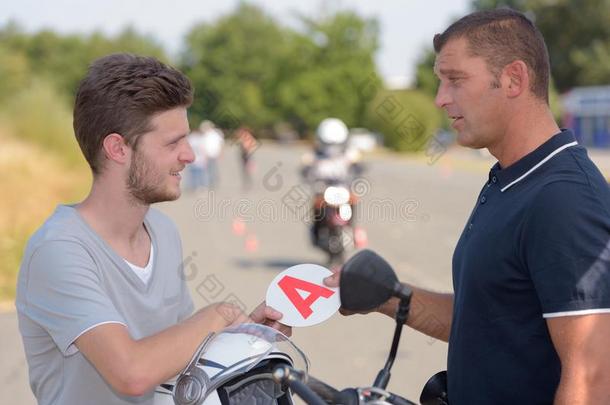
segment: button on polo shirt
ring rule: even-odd
[[[455,250],[453,260],[454,310],[449,344],[448,367],[449,398],[452,404],[551,404],[560,379],[560,362],[549,335],[545,318],[606,312],[610,312],[610,191],[604,178],[588,157],[585,149],[578,146],[571,131],[564,130],[509,167],[493,166]]]

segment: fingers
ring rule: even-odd
[[[339,311],[342,315],[347,316],[355,314],[356,312],[344,309],[345,308],[340,308]]]
[[[292,328],[279,322],[275,321],[266,321],[264,324],[267,326],[277,330],[282,333],[288,337],[292,336]]]
[[[282,313],[269,306],[268,307],[264,301],[253,311],[250,317],[254,322],[266,325],[279,331],[285,335],[290,337],[292,334],[292,328],[281,323],[278,321],[283,317]]]
[[[283,316],[283,314],[269,306],[266,306],[265,309],[264,313],[266,318],[275,321],[281,319]]]
[[[331,275],[332,276],[326,277],[323,281],[323,283],[328,287],[335,288],[339,287],[340,281],[341,272],[339,269],[338,271]]]
[[[272,320],[278,320],[282,318],[283,314],[269,306],[267,306],[265,302],[260,303],[249,316],[257,323],[264,323],[267,319]]]

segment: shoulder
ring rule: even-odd
[[[550,180],[538,189],[537,193],[531,201],[525,214],[522,231],[522,245],[532,263],[544,264],[555,263],[559,260],[575,261],[580,260],[593,260],[605,249],[610,240],[610,196],[607,185],[591,182],[570,172],[570,175]]]
[[[78,245],[83,245],[87,231],[83,223],[79,219],[77,213],[73,207],[59,205],[52,215],[35,231],[28,241],[24,255],[24,258],[38,249],[44,246],[52,246],[56,248],[72,248]]]
[[[557,179],[543,185],[532,200],[527,213],[527,223],[538,223],[548,228],[553,223],[566,226],[576,226],[591,225],[595,223],[610,227],[610,193],[607,185],[594,184],[578,179]]]
[[[610,218],[610,187],[599,170],[587,155],[586,149],[578,146],[569,148],[557,158],[553,165],[546,170],[543,181],[532,199],[531,210],[541,216],[555,215],[560,213],[567,214],[571,217],[580,214],[586,214],[595,215],[606,218]]]
[[[53,238],[29,242],[22,260],[18,278],[16,300],[18,304],[26,301],[29,294],[33,291],[38,295],[44,295],[56,293],[61,289],[80,278],[85,278],[95,283],[99,281],[98,269],[88,248],[80,241],[74,238]]]

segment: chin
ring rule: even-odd
[[[478,138],[462,133],[461,135],[459,132],[456,138],[456,141],[458,145],[472,149],[480,149],[488,147],[484,144],[483,144],[481,139],[476,139]]]
[[[179,190],[171,193],[169,192],[159,197],[160,201],[157,202],[161,202],[174,201],[176,200],[181,196],[181,192]]]
[[[142,199],[146,204],[151,205],[157,203],[159,203],[177,200],[181,194],[180,190],[172,192],[164,192],[152,193],[145,196]]]
[[[180,198],[181,194],[181,191],[177,191],[177,192],[171,195],[169,195],[167,200],[165,201],[174,201]]]
[[[457,144],[464,147],[473,148],[474,142],[474,140],[469,137],[468,136],[468,135],[458,133],[456,140]]]

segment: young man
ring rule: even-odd
[[[172,221],[149,205],[157,202],[175,200],[180,196],[181,171],[195,158],[186,138],[189,132],[187,109],[192,101],[192,88],[185,75],[153,58],[116,54],[94,61],[78,90],[74,110],[74,128],[80,147],[93,172],[93,187],[85,200],[73,206],[61,206],[29,240],[19,274],[16,306],[29,369],[30,384],[39,404],[152,404],[153,388],[179,373],[187,364],[196,348],[208,334],[232,324],[248,321],[263,322],[276,328],[281,314],[262,304],[248,318],[234,306],[222,303],[203,308],[190,317],[193,306],[182,275],[181,237]]]
[[[454,252],[453,263],[454,294],[439,294],[414,288],[412,313],[406,324],[426,334],[449,342],[448,367],[448,393],[451,404],[576,404],[610,403],[610,209],[610,191],[603,177],[569,130],[559,130],[548,106],[549,60],[543,38],[534,25],[522,14],[508,9],[471,13],[434,38],[436,54],[435,72],[441,80],[435,103],[451,117],[459,144],[472,148],[487,148],[499,161],[492,168]],[[391,300],[378,309],[392,317],[396,310],[396,302]],[[334,285],[339,281],[336,274],[327,284]]]

